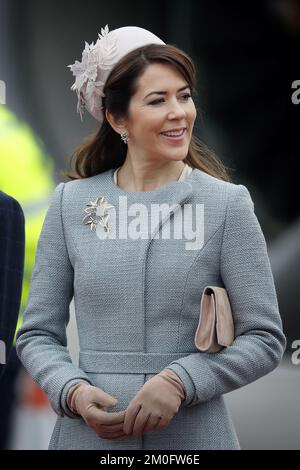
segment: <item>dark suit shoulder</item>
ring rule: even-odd
[[[21,206],[20,204],[15,198],[0,190],[0,208],[1,212],[14,212],[16,216],[17,215],[20,215],[24,217],[23,211]]]

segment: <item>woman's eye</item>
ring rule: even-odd
[[[181,98],[185,99],[184,100],[184,101],[188,101],[189,98],[192,98],[191,94],[185,94],[180,97]],[[158,104],[162,102],[163,101],[162,97],[161,99],[158,99],[151,102],[149,103],[152,105]]]
[[[191,94],[187,94],[183,95],[183,98],[187,98],[185,99],[189,100],[187,99],[192,98]]]
[[[156,100],[155,100],[151,102],[150,101],[150,105],[155,104],[157,104],[163,101],[163,99],[158,99]]]

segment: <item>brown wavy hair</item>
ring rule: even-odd
[[[71,156],[71,163],[75,157],[75,172],[62,172],[62,174],[71,180],[90,177],[123,165],[127,152],[127,145],[120,139],[120,135],[113,129],[107,120],[105,114],[106,108],[117,119],[128,117],[128,112],[130,99],[136,92],[138,79],[144,72],[149,64],[160,63],[171,65],[184,77],[189,85],[193,99],[197,96],[196,69],[191,58],[184,52],[175,46],[170,44],[164,45],[151,44],[135,49],[119,60],[110,72],[103,89],[105,96],[103,100],[103,114],[104,118],[98,130],[85,138],[75,149]],[[221,180],[232,181],[225,166],[211,150],[196,136],[192,135],[187,155],[182,161]]]

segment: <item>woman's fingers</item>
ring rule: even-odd
[[[102,424],[100,425],[103,432],[111,433],[119,431],[122,431],[123,433],[123,421],[122,423],[106,425]]]
[[[124,422],[123,429],[126,434],[131,435],[134,427],[136,418],[141,408],[141,405],[137,404],[131,403],[126,410]]]
[[[142,407],[136,417],[133,428],[132,433],[133,436],[138,437],[142,435],[145,427],[146,426],[151,414],[148,412]]]
[[[162,417],[151,414],[147,422],[143,431],[144,432],[150,431],[158,428],[159,424],[161,420],[161,418]]]
[[[108,412],[101,410],[96,407],[93,407],[89,409],[89,418],[91,418],[99,423],[99,424],[107,426],[111,425],[120,424],[124,422],[125,416],[125,409],[124,411],[114,412]]]

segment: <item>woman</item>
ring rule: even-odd
[[[280,362],[286,345],[265,240],[253,209],[253,202],[245,186],[231,183],[223,166],[209,151],[199,145],[192,133],[196,112],[193,96],[196,87],[194,66],[190,58],[176,47],[165,44],[150,32],[137,27],[125,27],[109,32],[106,25],[95,45],[86,45],[81,61],[70,66],[77,79],[71,88],[77,92],[79,113],[85,108],[101,123],[100,129],[76,150],[76,175],[69,175],[72,181],[61,183],[55,189],[39,241],[29,300],[17,343],[18,353],[26,368],[46,392],[58,417],[50,444],[50,449],[240,449],[238,439],[223,397],[226,393],[252,382],[273,370]],[[217,353],[200,353],[195,346],[194,337],[199,319],[199,303],[205,285],[216,285],[227,289],[233,312],[236,336],[233,344]],[[69,304],[74,294],[80,349],[79,367],[72,364],[66,345],[66,327],[69,317]],[[194,240],[188,235],[193,234],[188,223],[192,221],[196,228]],[[161,218],[157,218],[157,209],[167,208]]]

